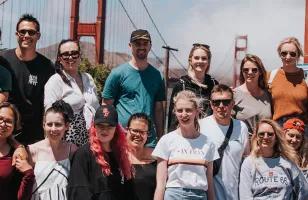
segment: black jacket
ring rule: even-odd
[[[205,85],[205,87],[201,87],[192,81],[192,80],[188,75],[184,76],[182,76],[173,89],[170,101],[168,119],[168,132],[172,131],[176,129],[178,123],[175,115],[173,111],[174,106],[173,99],[177,94],[178,93],[183,90],[189,90],[195,93],[197,97],[202,98],[202,112],[200,113],[200,117],[202,118],[208,116],[212,114],[212,111],[209,104],[209,100],[211,92],[214,86],[218,84],[218,82],[212,77],[208,74],[205,74],[203,85]]]

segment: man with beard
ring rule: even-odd
[[[114,104],[117,110],[119,117],[119,121],[123,127],[126,127],[129,117],[134,113],[141,112],[148,114],[154,123],[154,127],[151,127],[150,133],[147,142],[147,146],[154,148],[158,139],[162,136],[164,124],[163,105],[163,101],[165,101],[165,93],[164,82],[159,71],[150,64],[147,61],[148,54],[151,48],[151,37],[147,30],[138,29],[132,32],[129,45],[133,56],[129,62],[121,65],[112,70],[106,81],[102,94],[103,100],[103,104]]]
[[[16,26],[16,37],[18,45],[15,49],[11,49],[4,52],[1,55],[4,61],[3,65],[9,70],[12,76],[12,89],[9,95],[8,101],[16,105],[21,114],[21,119],[22,131],[15,137],[18,141],[24,144],[31,144],[44,138],[42,126],[42,121],[44,109],[43,104],[44,86],[48,79],[54,72],[54,68],[50,60],[37,52],[36,51],[36,46],[37,42],[40,38],[40,25],[37,19],[28,14],[24,14],[19,20]]]
[[[222,158],[220,166],[214,164],[218,173],[214,177],[214,185],[216,198],[220,200],[232,200],[239,199],[238,196],[239,174],[241,162],[244,154],[249,154],[248,129],[244,122],[235,119],[231,119],[231,112],[234,105],[233,93],[232,89],[225,85],[221,84],[215,86],[211,92],[210,100],[210,104],[214,114],[199,121],[200,125],[200,132],[208,137],[216,145],[217,149],[221,147],[222,143],[224,143],[228,131],[231,133],[227,142],[227,145],[220,155]],[[230,130],[228,130],[230,126]]]

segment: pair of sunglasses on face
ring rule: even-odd
[[[273,132],[258,132],[257,135],[259,138],[264,138],[265,136],[266,135],[271,138],[272,137],[276,134]]]
[[[224,106],[229,106],[232,101],[232,99],[217,99],[215,100],[211,100],[212,105],[216,107],[220,106],[222,104]]]
[[[33,36],[37,34],[38,32],[38,31],[30,29],[22,29],[17,31],[18,35],[22,37],[26,35],[28,33],[29,36]]]
[[[281,51],[280,54],[282,58],[283,56],[283,58],[287,57],[288,53],[290,56],[290,57],[295,58],[297,57],[297,53],[296,52],[288,51]]]
[[[60,57],[64,60],[66,61],[70,59],[71,56],[72,59],[76,59],[80,57],[80,52],[78,51],[66,51],[68,52],[64,52],[60,54]]]
[[[259,71],[258,68],[243,68],[242,71],[243,73],[248,74],[250,70],[253,74],[255,74]]]

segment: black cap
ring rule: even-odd
[[[97,124],[101,124],[101,123],[110,125],[115,127],[118,123],[118,115],[116,110],[113,105],[101,105],[96,111],[94,119],[94,123]]]
[[[131,34],[130,42],[133,42],[137,40],[142,39],[146,40],[151,41],[151,38],[149,32],[147,30],[139,29],[134,31]]]

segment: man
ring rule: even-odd
[[[234,105],[233,92],[228,86],[221,84],[214,86],[214,87],[211,93],[210,99],[210,104],[214,114],[201,120],[200,121],[200,132],[208,136],[209,140],[214,142],[217,148],[219,148],[225,139],[226,134],[232,120],[233,124],[233,128],[231,134],[227,147],[225,148],[221,165],[217,174],[214,178],[214,185],[216,198],[220,200],[238,200],[238,195],[239,173],[242,159],[245,149],[249,150],[248,134],[248,130],[244,122],[234,119],[231,119],[231,111]]]
[[[160,138],[163,133],[164,122],[163,105],[163,101],[165,101],[165,93],[164,82],[159,71],[147,62],[147,57],[151,47],[151,38],[148,31],[139,29],[132,32],[129,45],[132,55],[131,60],[127,63],[121,65],[112,70],[106,81],[102,94],[103,100],[103,104],[114,104],[119,114],[119,121],[125,128],[130,115],[131,115],[137,112],[143,112],[149,115],[156,126],[151,128],[147,144],[148,147],[154,148],[157,142],[156,138]]]
[[[7,101],[8,99],[9,92],[11,91],[12,85],[11,75],[9,71],[4,67],[0,65],[0,103]]]
[[[6,51],[1,55],[4,59],[6,63],[4,66],[11,72],[13,84],[12,86],[12,90],[9,96],[9,101],[17,106],[21,114],[22,130],[16,137],[18,141],[24,144],[30,144],[35,142],[44,138],[42,126],[42,119],[44,111],[43,102],[44,86],[50,76],[55,72],[51,61],[36,51],[36,46],[37,42],[40,38],[40,25],[36,18],[28,14],[24,14],[19,20],[16,26],[16,36],[18,45],[15,49],[11,49]]]

